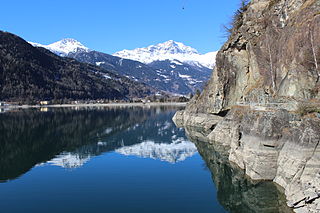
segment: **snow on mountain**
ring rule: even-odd
[[[183,161],[187,158],[192,156],[197,153],[197,149],[193,143],[182,138],[178,138],[174,140],[170,144],[162,143],[155,143],[154,141],[148,140],[144,141],[141,143],[130,146],[126,146],[115,150],[115,152],[125,155],[129,156],[130,155],[146,158],[159,159],[157,160],[166,161],[172,163],[177,163],[175,162]]]
[[[48,45],[44,45],[32,42],[28,42],[32,45],[38,47],[42,47],[47,49],[56,54],[60,56],[66,56],[70,53],[81,52],[89,52],[90,50],[90,49],[86,47],[78,41],[74,39],[68,38],[67,38]]]
[[[201,54],[197,52],[197,50],[189,46],[187,46],[180,42],[176,42],[170,39],[169,41],[155,45],[153,45],[143,48],[139,48],[132,50],[123,50],[115,53],[112,55],[124,58],[139,61],[143,63],[148,64],[155,61],[172,60],[177,60],[181,62],[188,63],[194,65],[198,64],[211,69],[214,65],[217,52],[210,52],[205,54]]]

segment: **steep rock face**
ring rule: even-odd
[[[301,103],[314,102],[319,102],[319,96],[320,22],[320,1],[314,0],[253,0],[247,5],[242,7],[237,13],[230,36],[217,55],[215,69],[207,86],[201,94],[192,99],[184,111],[177,112],[174,118],[178,125],[202,127],[201,134],[192,132],[198,139],[217,144],[227,151],[228,159],[243,169],[246,175],[255,180],[272,180],[284,188],[288,206],[293,208],[295,212],[320,212],[320,162],[319,147],[320,117],[319,113],[312,113],[305,116],[301,116],[294,112]],[[201,122],[194,122],[216,116],[222,118]]]
[[[318,212],[320,205],[319,195],[320,189],[320,165],[320,153],[319,144],[320,138],[319,134],[320,130],[320,119],[316,118],[302,118],[296,115],[288,113],[285,110],[265,112],[252,110],[246,110],[239,108],[235,108],[229,113],[227,117],[232,117],[228,126],[234,134],[224,131],[218,127],[210,133],[209,138],[214,138],[216,143],[222,143],[226,146],[230,146],[229,155],[229,160],[244,169],[246,174],[253,179],[262,180],[260,179],[272,180],[285,188],[285,193],[288,200],[288,205],[296,208],[300,206],[309,212]],[[222,134],[225,138],[222,140],[217,140]]]
[[[187,108],[187,111],[210,113],[217,113],[229,108],[239,102],[264,103],[281,102],[291,100],[301,100],[315,98],[319,98],[320,54],[320,48],[318,44],[320,43],[320,2],[316,0],[252,0],[248,5],[243,7],[236,18],[230,37],[217,54],[215,70],[206,89],[197,100],[192,102]]]

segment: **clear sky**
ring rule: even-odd
[[[18,35],[26,40],[46,44],[52,43],[63,38],[73,38],[78,40],[89,48],[111,54],[124,49],[132,49],[171,40],[179,41],[195,48],[201,53],[218,50],[225,39],[223,36],[222,25],[228,22],[233,12],[239,7],[239,0],[126,0],[2,0],[0,10],[0,30],[8,31]]]

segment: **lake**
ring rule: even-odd
[[[9,213],[26,212],[38,213],[49,212],[110,212],[114,213],[135,212],[244,212],[288,212],[283,194],[273,182],[253,182],[246,178],[242,170],[230,165],[223,150],[216,146],[187,137],[184,129],[177,128],[171,119],[179,107],[161,107],[125,107],[83,108],[48,108],[21,110],[0,113],[0,206],[1,212]]]

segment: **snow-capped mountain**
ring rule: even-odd
[[[176,94],[186,95],[194,92],[198,89],[202,89],[205,82],[209,79],[214,65],[216,52],[212,52],[205,54],[200,54],[193,48],[172,40],[159,44],[150,46],[146,48],[140,48],[133,50],[125,50],[111,55],[89,49],[79,42],[73,39],[63,39],[63,40],[47,45],[30,42],[33,46],[43,47],[60,56],[65,56],[73,58],[81,62],[88,63],[99,66],[104,69],[115,72],[134,81],[142,82],[156,89]]]
[[[168,40],[170,41],[149,46],[144,48],[139,48],[132,50],[123,50],[115,53],[112,55],[124,58],[139,61],[143,63],[147,64],[151,63],[155,61],[172,60],[177,60],[181,62],[188,63],[192,65],[201,65],[208,68],[212,69],[214,65],[217,52],[210,52],[205,54],[201,54],[195,49],[180,42],[176,42],[172,40]]]
[[[42,47],[47,49],[56,54],[60,56],[66,56],[70,53],[83,52],[88,52],[91,50],[83,45],[83,44],[76,40],[71,38],[67,38],[48,45],[43,45],[38,43],[30,42],[29,43],[34,46],[38,47]]]

